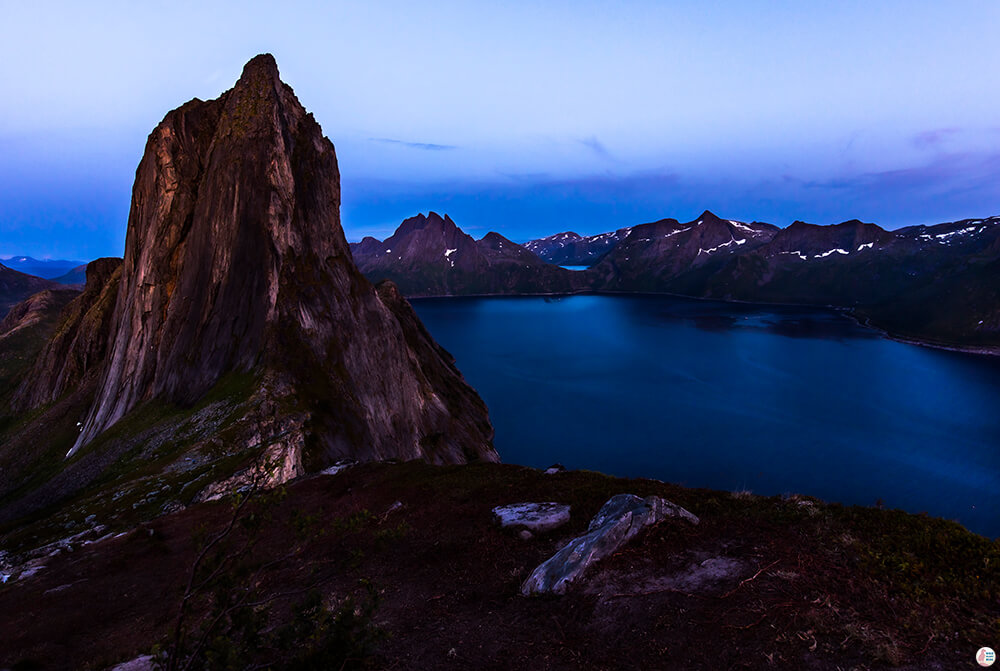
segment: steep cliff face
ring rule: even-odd
[[[192,405],[224,375],[234,370],[267,373],[276,412],[303,413],[315,464],[346,456],[365,459],[422,457],[437,463],[496,458],[485,408],[452,367],[442,375],[442,352],[431,343],[406,338],[408,328],[355,267],[339,221],[339,173],[334,147],[288,86],[280,81],[273,57],[264,54],[249,61],[235,87],[213,101],[194,100],[169,113],[149,137],[134,185],[120,284],[98,394],[72,454],[141,403],[154,397],[182,405]],[[446,402],[455,398],[472,400],[470,404]]]

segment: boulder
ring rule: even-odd
[[[152,655],[143,655],[129,661],[114,666],[110,671],[150,671],[153,669],[158,668],[155,659]]]
[[[521,593],[526,596],[550,593],[561,594],[593,564],[612,554],[647,527],[654,525],[669,517],[680,517],[695,524],[699,522],[698,518],[688,511],[659,497],[651,496],[644,499],[630,494],[619,494],[608,500],[589,524],[587,533],[571,540],[549,559],[537,567],[521,587]]]
[[[502,527],[508,527],[523,528],[535,533],[545,532],[556,528],[568,522],[570,518],[570,505],[551,502],[541,503],[520,503],[494,507],[492,511]]]
[[[358,464],[358,461],[353,459],[339,459],[334,464],[319,472],[325,475],[335,475]]]

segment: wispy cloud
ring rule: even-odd
[[[956,152],[941,155],[925,164],[910,167],[838,177],[826,180],[808,181],[802,183],[804,187],[836,190],[849,189],[862,190],[872,193],[897,193],[901,191],[952,191],[983,187],[992,184],[1000,166],[1000,152]]]
[[[962,131],[958,128],[951,127],[934,129],[919,133],[913,137],[912,142],[915,147],[919,149],[936,149]]]
[[[409,148],[428,151],[443,151],[456,149],[458,146],[440,144],[413,142],[387,138],[370,138],[370,141],[388,144],[400,145]]]
[[[614,158],[603,143],[595,136],[591,136],[590,138],[579,139],[580,144],[588,148],[601,158],[610,159]]]

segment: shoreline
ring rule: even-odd
[[[1000,357],[1000,345],[966,345],[937,341],[910,336],[898,335],[857,316],[854,312],[854,308],[830,304],[788,303],[715,298],[694,296],[669,292],[607,291],[582,290],[574,292],[502,293],[422,295],[405,297],[408,301],[472,298],[509,298],[566,297],[586,295],[601,296],[671,297],[704,302],[771,307],[783,307],[825,309],[835,311],[860,326],[877,332],[887,339],[904,344],[919,346],[946,351],[990,357]]]

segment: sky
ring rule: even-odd
[[[233,85],[249,57],[266,51],[275,55],[281,74],[336,146],[342,177],[342,222],[349,240],[388,236],[404,217],[432,210],[448,215],[477,238],[493,229],[518,242],[565,230],[592,234],[667,217],[690,220],[706,209],[728,218],[787,225],[796,219],[826,224],[857,218],[891,228],[1000,214],[1000,51],[994,44],[1000,24],[1000,2],[984,1],[925,2],[921,0],[718,2],[653,1],[439,2],[148,2],[30,3],[0,0],[0,256],[85,259],[122,254],[132,181],[148,134],[169,110],[192,98],[212,99]]]

